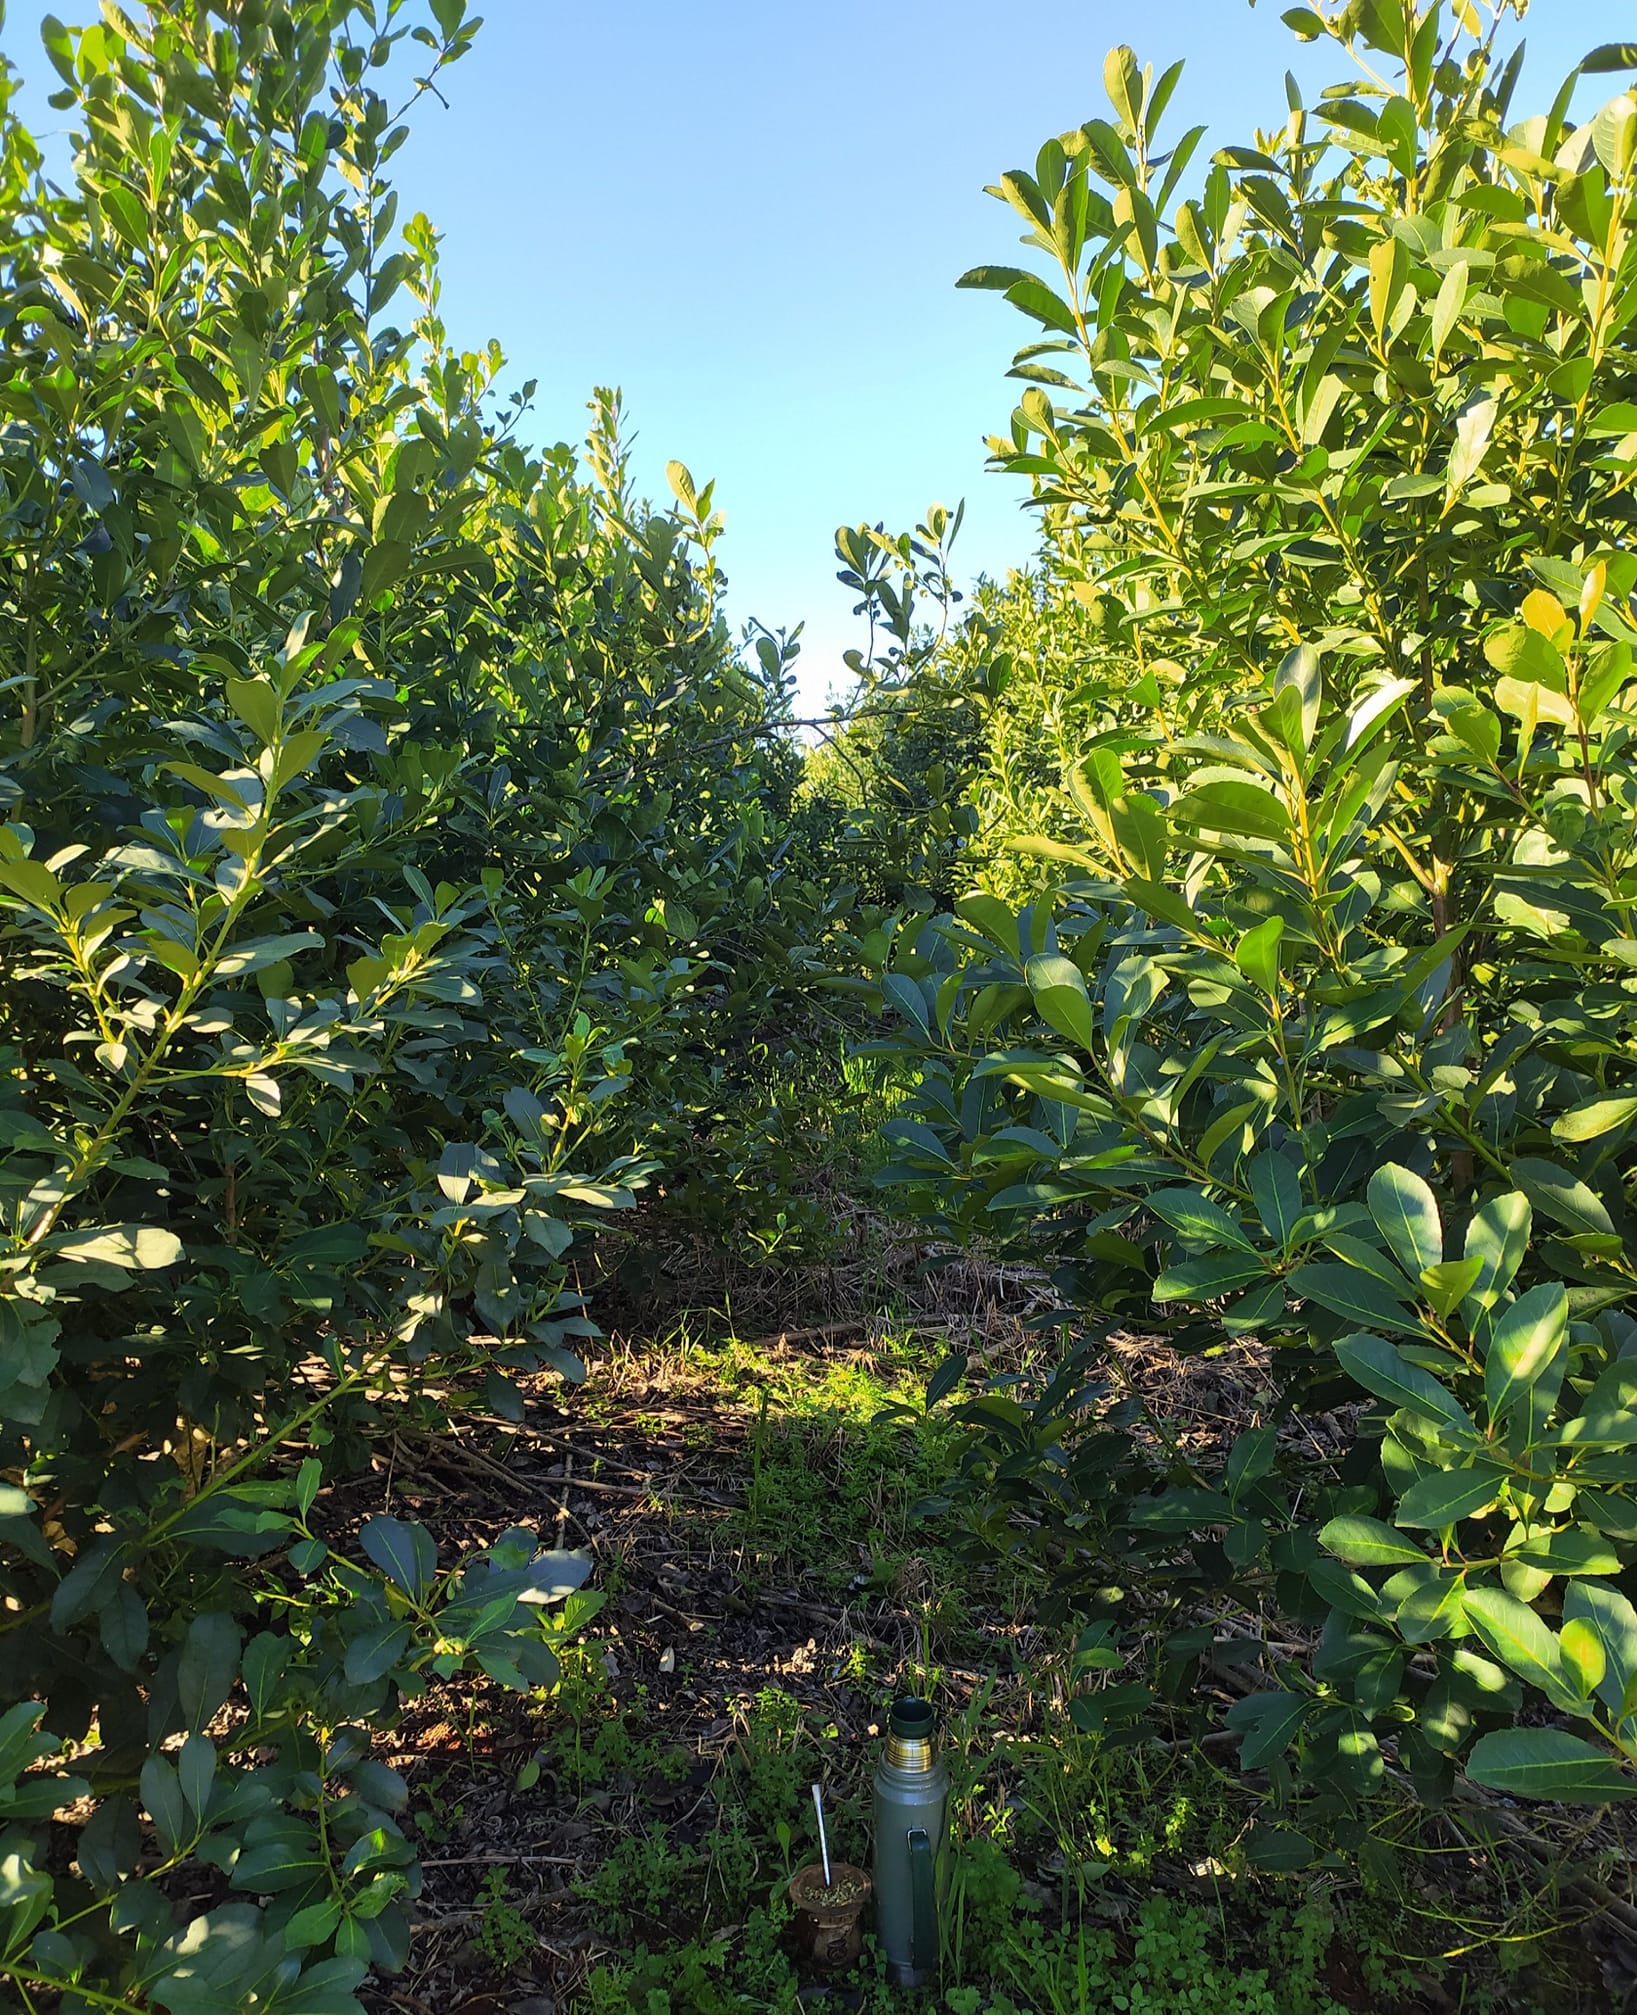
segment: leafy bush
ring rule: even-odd
[[[847,822],[837,840],[852,871],[879,901],[944,906],[967,885],[1020,899],[1040,885],[1039,866],[1009,844],[1017,833],[1048,829],[1073,812],[1062,783],[1086,736],[1104,726],[1129,653],[1106,635],[1095,592],[1044,567],[999,583],[980,580],[960,621],[912,637],[896,680],[862,686],[831,739],[811,751],[807,789],[828,799]]]
[[[0,71],[0,632],[7,713],[0,735],[0,1596],[0,1968],[21,1990],[75,2007],[350,2009],[365,1966],[402,1963],[417,1872],[397,1822],[407,1791],[369,1752],[400,1699],[459,1671],[528,1690],[557,1671],[544,1611],[588,1570],[521,1529],[447,1567],[427,1531],[378,1515],[345,1553],[319,1498],[385,1428],[439,1425],[451,1406],[519,1420],[518,1373],[577,1375],[591,1320],[570,1281],[593,1231],[680,1157],[708,1195],[724,1130],[735,1170],[718,1213],[765,1208],[763,1173],[736,1134],[758,1037],[780,1028],[833,899],[793,805],[800,760],[783,731],[790,650],[777,638],[742,663],[720,617],[719,515],[680,463],[663,512],[633,497],[615,396],[597,395],[586,475],[567,446],[532,455],[516,439],[529,390],[498,406],[499,351],[454,352],[442,325],[434,232],[423,217],[402,228],[384,173],[406,130],[388,92],[410,44],[420,44],[412,104],[471,41],[462,0],[429,0],[429,18],[371,0],[177,0],[44,37],[78,136],[70,186],[49,185]],[[211,1908],[184,1924],[172,1908],[178,1870],[205,1862]]]
[[[1154,128],[1172,87],[1117,50],[1105,72],[1114,115],[1055,141],[999,187],[1059,273],[979,269],[1050,332],[1019,357],[1027,390],[999,459],[1032,478],[1062,567],[1118,601],[1137,672],[1065,779],[1075,817],[1019,842],[1062,881],[1023,909],[976,892],[939,921],[906,920],[884,961],[879,995],[924,1074],[886,1179],[950,1238],[992,1238],[1051,1262],[1071,1320],[1092,1326],[1046,1389],[971,1398],[962,1496],[979,1543],[1036,1553],[1062,1606],[1166,1626],[1189,1595],[1235,1606],[1258,1643],[1270,1614],[1320,1626],[1317,1649],[1232,1710],[1245,1766],[1270,1770],[1273,1790],[1340,1824],[1396,1757],[1437,1797],[1459,1768],[1499,1791],[1597,1803],[1637,1791],[1637,1613],[1631,1604],[1637,1473],[1630,1184],[1637,1157],[1637,790],[1633,770],[1636,561],[1620,545],[1637,432],[1629,390],[1637,103],[1625,95],[1571,129],[1568,85],[1547,115],[1504,126],[1517,69],[1473,7],[1359,0],[1287,19],[1360,53],[1363,77],[1213,163],[1202,194],[1163,220],[1198,136],[1162,152]],[[1122,1319],[1197,1351],[1229,1334],[1265,1345],[1266,1418],[1216,1461],[1150,1414],[1096,1337]],[[1213,1634],[1185,1618],[1147,1678],[1184,1695]],[[1352,1450],[1317,1465],[1292,1415],[1359,1408]],[[1133,1679],[1077,1703],[1111,1728],[1142,1713],[1153,1691]],[[1311,1846],[1274,1828],[1258,1844],[1273,1865],[1299,1865]],[[1088,1639],[1092,1668],[1122,1663],[1105,1627]],[[1593,54],[1587,72],[1627,64],[1624,47]]]

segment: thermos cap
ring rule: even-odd
[[[906,1696],[895,1700],[890,1711],[889,1734],[905,1740],[929,1740],[935,1726],[935,1710],[930,1702],[916,1697]]]

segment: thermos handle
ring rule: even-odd
[[[907,1831],[912,1903],[912,1963],[917,1971],[929,1971],[937,1967],[939,1961],[934,1888],[934,1863],[930,1838],[925,1828],[914,1828]]]

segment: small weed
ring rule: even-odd
[[[417,1779],[417,1797],[413,1820],[416,1832],[423,1844],[433,1846],[444,1844],[457,1832],[465,1818],[465,1804],[446,1790],[454,1771],[446,1770]]]
[[[698,1920],[707,1860],[697,1846],[672,1840],[667,1828],[660,1824],[647,1831],[629,1833],[616,1840],[600,1865],[576,1884],[579,1893],[596,1906],[602,1923],[621,1932],[653,1932],[668,1925]]]
[[[919,1393],[925,1366],[903,1359],[885,1345],[871,1363],[802,1363],[794,1371],[779,1362],[742,1365],[731,1343],[712,1367],[726,1386],[742,1391],[754,1383],[745,1502],[732,1525],[750,1555],[836,1589],[860,1580],[907,1599],[931,1617],[942,1634],[965,1627],[968,1617],[955,1564],[915,1524],[914,1506],[934,1489],[945,1467],[941,1427],[906,1416],[905,1402]]]
[[[788,1827],[791,1816],[801,1810],[806,1788],[817,1776],[821,1761],[811,1747],[800,1702],[776,1687],[763,1687],[755,1697],[746,1715],[741,1738],[728,1757],[729,1789],[733,1805],[747,1820],[775,1835],[781,1821]]]
[[[1081,1930],[1071,1939],[1022,1938],[1002,1949],[997,1967],[1001,1986],[984,2015],[1082,2015],[1104,2007],[1136,2015],[1284,2015],[1266,1969],[1225,1965],[1211,1955],[1216,1927],[1209,1912],[1158,1893],[1142,1903],[1127,1951],[1111,1930]],[[1325,1996],[1305,2001],[1302,2015],[1345,2015]]]
[[[502,1975],[511,1974],[536,1947],[536,1936],[527,1919],[510,1899],[505,1868],[497,1865],[489,1870],[478,1892],[477,1902],[483,1911],[476,1932],[476,1943],[495,1970]]]

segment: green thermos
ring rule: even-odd
[[[902,1697],[892,1705],[883,1757],[873,1780],[874,1880],[878,1936],[892,1985],[911,1987],[932,1984],[939,1971],[938,1874],[944,1848],[949,1781],[946,1767],[935,1757],[933,1741],[935,1714],[929,1701]]]

